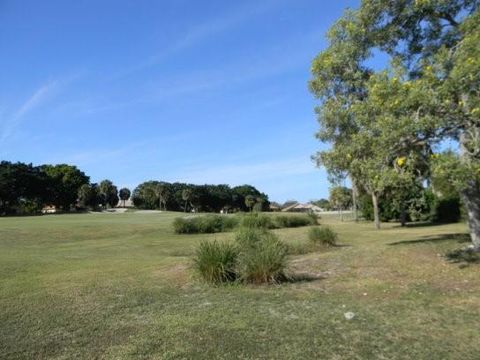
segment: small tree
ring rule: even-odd
[[[117,205],[119,200],[117,187],[113,185],[112,181],[108,180],[104,180],[100,183],[99,188],[99,189],[102,199],[102,205],[104,205],[107,209],[108,205],[113,208]]]
[[[250,211],[252,211],[254,206],[256,202],[256,200],[255,196],[251,195],[247,195],[245,198],[245,204]]]
[[[119,196],[122,201],[123,207],[125,207],[125,202],[130,198],[131,194],[130,190],[127,188],[121,188],[119,192]]]
[[[187,210],[187,206],[191,199],[193,195],[193,192],[191,188],[187,188],[183,190],[182,191],[182,198],[184,202],[184,212],[188,211]]]
[[[158,184],[157,184],[155,188],[155,192],[159,202],[159,208],[162,209],[162,204],[163,206],[163,210],[166,211],[166,203],[169,195],[167,186],[164,184],[160,183]],[[183,195],[182,193],[182,197],[183,199]]]

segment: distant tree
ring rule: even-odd
[[[159,208],[164,210],[165,211],[167,210],[166,205],[169,194],[168,187],[168,185],[164,183],[157,183],[155,187],[155,192],[159,202]]]
[[[257,212],[261,212],[263,209],[264,199],[261,197],[256,197],[255,199],[255,203],[253,207],[253,210]]]
[[[121,188],[119,192],[119,197],[122,201],[123,208],[124,206],[125,208],[125,202],[130,198],[131,194],[130,190],[127,188]]]
[[[101,196],[99,188],[96,184],[84,184],[79,188],[78,195],[79,205],[84,208],[90,208],[94,210],[97,209],[101,201]]]
[[[256,204],[256,200],[255,196],[251,195],[247,195],[245,198],[245,204],[247,208],[251,211],[252,211],[255,204]]]
[[[117,187],[113,185],[112,181],[108,180],[104,180],[100,183],[99,187],[99,191],[101,195],[102,201],[102,205],[104,205],[106,209],[107,207],[108,209],[108,205],[111,207],[115,207],[118,203],[119,200]]]
[[[337,186],[330,188],[330,195],[329,202],[333,208],[340,211],[345,210],[351,207],[352,203],[352,190],[348,188],[341,186]]]
[[[325,210],[330,210],[331,206],[329,200],[323,198],[318,200],[312,201],[311,202],[312,204],[317,206]]]
[[[77,167],[65,164],[58,165],[44,165],[39,168],[45,172],[49,179],[48,189],[50,201],[55,206],[61,207],[66,211],[68,211],[72,205],[76,203],[78,191],[81,186],[89,183],[89,177],[82,172]]]
[[[40,169],[29,164],[17,163],[2,161],[0,164],[0,215],[11,213],[21,213],[25,214],[32,213],[39,211],[43,203],[50,200],[50,194],[48,187],[48,178],[44,172]]]
[[[182,198],[184,202],[184,212],[188,211],[187,210],[188,201],[189,202],[190,202],[192,198],[193,194],[193,192],[191,188],[187,188],[182,191]]]

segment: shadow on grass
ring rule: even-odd
[[[451,241],[456,241],[460,243],[470,242],[470,235],[465,233],[453,233],[449,234],[444,234],[436,236],[424,236],[419,239],[411,240],[404,240],[393,242],[388,244],[389,246],[404,245],[410,245],[414,244],[434,242]]]
[[[303,273],[302,271],[302,273],[298,273],[290,274],[280,281],[280,283],[307,283],[326,279],[326,277],[320,274]]]
[[[476,263],[476,264],[480,263],[480,253],[476,252],[472,249],[468,248],[461,248],[463,249],[458,249],[448,252],[445,256],[448,261],[452,263],[459,263],[467,265]]]

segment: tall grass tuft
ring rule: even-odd
[[[173,226],[175,233],[182,234],[207,233],[214,233],[228,231],[234,229],[237,225],[239,221],[236,217],[231,216],[227,216],[217,215],[210,214],[210,215],[187,217],[189,218],[178,218],[174,219]]]
[[[338,238],[337,233],[327,226],[322,226],[320,227],[314,227],[310,229],[308,235],[310,242],[313,246],[335,246],[337,242]]]
[[[233,244],[225,242],[218,242],[216,240],[201,242],[196,251],[194,262],[194,267],[201,277],[207,282],[216,284],[234,281],[237,276],[235,269],[237,263],[238,253],[237,247]]]
[[[280,215],[274,217],[274,223],[276,228],[285,228],[298,227],[312,225],[318,225],[317,219],[315,215],[303,214],[295,214],[293,215]]]
[[[287,247],[272,233],[265,229],[253,228],[242,228],[237,231],[235,238],[239,251],[237,266],[238,275],[241,281],[255,284],[277,282],[285,278],[285,272],[287,265]]]
[[[240,222],[240,225],[244,227],[251,228],[257,228],[270,229],[275,228],[275,225],[273,221],[271,216],[265,214],[257,213],[251,213],[243,216]]]

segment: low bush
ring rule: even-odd
[[[233,244],[224,242],[210,241],[203,241],[197,248],[194,260],[194,267],[200,276],[207,282],[216,284],[234,281],[237,277],[235,269],[238,255],[237,247]]]
[[[318,225],[317,218],[314,214],[296,214],[292,215],[280,215],[274,217],[274,221],[275,227],[280,228],[285,228],[298,227],[312,225]]]
[[[235,240],[237,244],[240,248],[250,248],[255,247],[257,243],[263,240],[266,236],[273,235],[266,230],[262,228],[241,226],[236,230],[235,235]]]
[[[238,223],[238,218],[230,216],[214,215],[206,215],[204,216],[197,216],[185,218],[176,218],[173,223],[175,233],[182,234],[207,233],[213,233],[226,231],[231,230],[236,227]]]
[[[459,197],[453,197],[449,198],[439,198],[435,199],[432,207],[432,211],[431,220],[436,223],[454,223],[460,221],[461,215],[461,203]]]
[[[310,229],[308,235],[310,241],[312,245],[317,246],[335,246],[338,240],[338,236],[330,227],[324,226],[319,227],[315,227]]]
[[[285,272],[287,265],[287,247],[273,234],[267,231],[253,229],[253,231],[245,230],[238,234],[236,238],[239,246],[239,253],[237,267],[238,276],[242,281],[255,284],[277,282],[285,278]]]
[[[255,212],[255,213],[246,214],[241,218],[240,225],[244,227],[253,228],[258,228],[271,229],[275,228],[275,225],[273,221],[271,216],[268,215]]]

